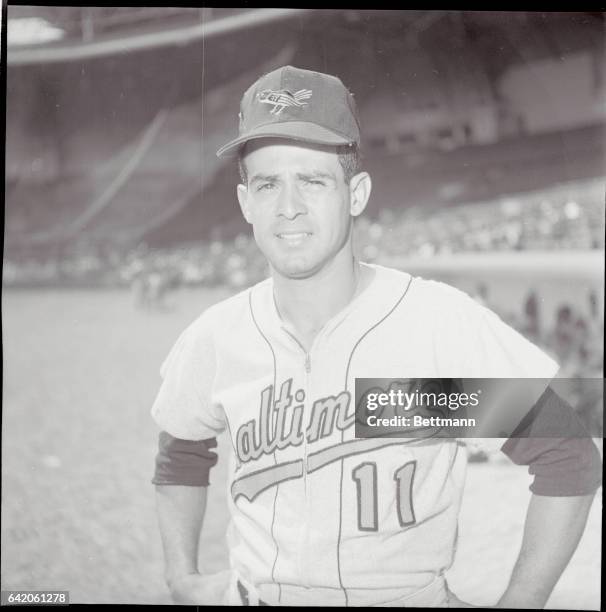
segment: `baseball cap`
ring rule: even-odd
[[[236,154],[240,146],[253,139],[275,137],[322,145],[343,145],[360,144],[359,122],[354,98],[338,77],[291,66],[284,66],[261,77],[245,92],[240,105],[239,135],[217,151],[218,157],[228,157]]]

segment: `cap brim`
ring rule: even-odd
[[[219,149],[216,154],[219,157],[227,157],[234,156],[242,145],[251,140],[263,138],[281,138],[314,144],[327,145],[343,145],[352,144],[356,141],[313,123],[295,121],[290,122],[277,123],[260,126],[246,134],[231,141]]]

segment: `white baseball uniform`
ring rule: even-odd
[[[204,440],[227,430],[234,448],[229,467],[228,494],[231,522],[228,534],[231,566],[252,597],[272,605],[401,605],[436,606],[445,604],[444,573],[453,562],[467,454],[455,440],[356,439],[354,435],[354,384],[356,378],[554,377],[558,365],[490,311],[456,288],[380,266],[364,264],[376,272],[369,286],[321,329],[308,353],[284,327],[275,307],[271,278],[210,308],[182,333],[162,367],[163,383],[151,413],[160,427],[179,439]],[[231,603],[240,603],[234,586]]]

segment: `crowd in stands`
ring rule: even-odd
[[[429,210],[425,208],[409,208],[398,211],[383,208],[376,222],[361,217],[357,224],[358,241],[362,247],[362,255],[367,259],[398,255],[428,257],[463,252],[494,251],[586,249],[604,249],[604,205],[602,188],[602,196],[587,192],[579,192],[580,197],[574,198],[563,196],[527,195],[522,198],[509,198],[480,205],[476,204]]]

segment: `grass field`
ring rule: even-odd
[[[180,331],[207,305],[226,296],[226,291],[195,290],[174,294],[170,313],[135,311],[130,293],[119,291],[31,291],[3,292],[3,335],[4,365],[2,451],[2,589],[69,589],[72,602],[155,604],[170,603],[163,579],[162,553],[155,515],[152,477],[157,429],[148,412],[159,384],[158,367]],[[470,465],[461,517],[459,550],[449,578],[453,591],[477,604],[493,604],[505,586],[520,543],[530,478],[524,470],[498,458],[488,463]],[[593,505],[586,532],[549,603],[551,608],[600,609],[600,575],[601,489]],[[201,565],[210,571],[228,564],[223,535],[226,523],[224,488],[226,440],[220,440],[219,451],[223,455],[215,471],[201,549]]]

